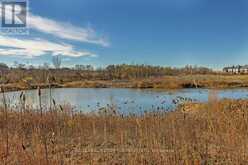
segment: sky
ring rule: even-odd
[[[216,68],[221,68],[229,65],[248,64],[248,0],[132,0],[34,0],[29,0],[29,13],[27,18],[28,24],[30,30],[28,35],[12,35],[0,34],[0,61],[12,65],[15,61],[22,63],[36,65],[41,65],[46,62],[51,64],[52,56],[61,55],[63,66],[73,66],[79,64],[85,65],[89,64],[98,67],[103,67],[110,64],[145,64],[177,67],[181,67],[188,64]]]

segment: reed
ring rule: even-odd
[[[248,155],[247,151],[248,143],[248,100],[218,100],[214,95],[211,95],[208,103],[186,103],[180,106],[174,112],[160,111],[147,112],[142,115],[123,115],[114,109],[115,106],[110,106],[98,112],[86,113],[75,111],[68,105],[62,106],[57,104],[55,100],[52,100],[53,106],[42,107],[42,112],[40,106],[36,109],[26,106],[24,111],[19,111],[14,108],[4,104],[1,108],[0,117],[0,131],[5,133],[0,135],[0,156],[0,162],[7,164],[97,164],[205,164],[248,164]],[[38,89],[38,97],[42,96]],[[24,94],[19,98],[23,100]],[[22,110],[24,106],[20,105]]]
[[[43,112],[42,105],[41,94],[41,90],[39,86],[38,89],[38,94],[39,102],[40,114],[42,118]]]
[[[5,131],[6,143],[6,147],[4,157],[6,157],[6,161],[8,159],[9,151],[9,125],[8,116],[7,103],[4,89],[1,85],[1,90],[3,102],[3,106],[4,110],[3,112],[5,117],[4,116],[4,121],[6,125],[5,124],[5,129],[4,133]]]

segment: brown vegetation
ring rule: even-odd
[[[0,65],[0,83],[5,85],[5,90],[12,90],[35,89],[38,87],[45,88],[49,87],[51,85],[56,88],[65,87],[70,87],[77,88],[75,87],[90,88],[109,88],[113,87],[120,88],[152,88],[169,89],[192,88],[233,88],[248,87],[248,75],[233,75],[215,72],[209,69],[201,67],[195,67],[187,66],[183,68],[174,68],[154,66],[144,65],[111,65],[103,69],[98,69],[94,70],[91,66],[77,66],[74,68],[62,68],[58,69],[44,68],[37,69],[37,68],[7,68]]]
[[[108,109],[104,109],[96,113],[87,113],[75,112],[68,106],[62,107],[53,100],[53,106],[48,108],[40,106],[38,109],[30,109],[25,103],[25,95],[21,93],[20,100],[20,105],[14,108],[9,108],[4,101],[0,113],[0,163],[5,164],[118,164],[222,164],[248,164],[248,155],[247,151],[248,143],[248,100],[225,100],[219,101],[214,97],[210,97],[209,103],[196,105],[191,103],[182,105],[175,112],[169,112],[157,111],[138,116],[130,114],[126,116],[122,115],[115,110],[114,106]]]
[[[16,68],[8,68],[5,64],[0,64],[0,84],[6,84],[5,88],[8,90],[13,90],[30,89],[37,88],[37,86],[41,86],[46,87],[51,84],[55,87],[113,87],[136,88],[179,88],[190,85],[186,82],[180,82],[180,84],[173,82],[178,80],[179,76],[184,76],[200,74],[205,75],[209,74],[216,75],[216,73],[207,68],[186,66],[185,68],[175,68],[155,66],[145,65],[111,65],[105,68],[101,69],[93,69],[93,67],[89,65],[85,66],[77,66],[74,68],[59,68],[59,60],[56,69],[52,69],[48,67],[40,68],[35,68],[31,67],[27,68],[23,67],[22,65]]]
[[[248,75],[221,75],[215,74],[197,75],[199,74],[191,75],[169,76],[142,78],[123,80],[107,80],[93,79],[79,78],[81,77],[73,74],[76,74],[72,71],[63,71],[59,72],[55,71],[52,72],[39,70],[41,71],[29,71],[21,73],[14,71],[13,73],[7,74],[7,76],[2,82],[6,83],[4,86],[7,91],[16,90],[35,89],[39,86],[42,88],[48,88],[50,83],[54,87],[58,88],[62,87],[67,88],[145,88],[168,89],[195,88],[213,88],[217,89],[224,88],[237,88],[248,87]],[[53,80],[49,81],[47,77],[49,77]],[[13,78],[17,76],[19,78]],[[23,74],[20,78],[19,76]]]
[[[109,88],[113,87],[120,88],[147,88],[166,89],[170,89],[193,88],[212,88],[216,89],[225,88],[237,88],[248,87],[248,75],[183,75],[179,76],[165,76],[157,78],[140,79],[136,79],[124,81],[125,80],[113,81],[105,81],[101,80],[97,81],[92,80],[78,81],[71,82],[65,83],[61,86],[66,87],[71,87],[94,88]]]

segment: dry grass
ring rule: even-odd
[[[237,88],[248,87],[248,75],[226,75],[220,74],[198,75],[197,74],[191,75],[169,76],[164,76],[144,78],[116,80],[110,80],[88,79],[82,78],[74,74],[64,73],[63,76],[58,76],[51,74],[50,77],[54,78],[52,84],[53,87],[76,88],[146,88],[169,89],[194,88],[213,88],[217,89],[228,88]],[[30,89],[36,89],[38,85],[43,88],[49,88],[49,83],[47,80],[48,73],[44,74],[43,79],[37,79],[43,77],[39,75],[41,74],[36,74],[30,71],[31,73],[23,75],[22,77],[18,77],[17,81],[12,80],[11,79],[12,75],[6,78],[6,80],[4,87],[6,91],[10,91]],[[12,81],[7,81],[9,79]]]
[[[61,86],[66,87],[96,88],[109,88],[113,87],[120,88],[149,88],[166,89],[170,89],[193,88],[214,88],[216,89],[221,88],[219,89],[226,88],[235,88],[248,87],[248,76],[246,75],[191,75],[184,75],[182,76],[165,76],[158,78],[137,79],[125,81],[101,81],[97,80],[85,81],[78,81],[68,82],[61,85]]]
[[[2,107],[0,113],[0,160],[1,164],[56,164],[145,164],[231,164],[248,164],[248,100],[225,100],[219,101],[211,95],[209,103],[203,104],[194,104],[190,103],[179,107],[175,112],[157,112],[147,113],[140,116],[132,115],[124,116],[116,112],[114,108],[100,111],[96,113],[86,114],[72,111],[70,107],[62,107],[53,102],[53,106],[49,109],[43,107],[36,109],[29,109],[25,104],[25,97],[20,95],[21,103],[17,108]]]
[[[226,88],[235,88],[248,87],[248,76],[246,75],[183,75],[179,76],[165,76],[157,78],[138,79],[134,79],[126,81],[102,81],[96,80],[86,81],[88,80],[81,81],[77,81],[69,82],[62,84],[61,85],[61,86],[66,87],[72,87],[95,88],[108,88],[112,87],[123,88],[151,88],[170,89],[193,88],[213,88],[217,89]]]

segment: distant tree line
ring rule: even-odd
[[[70,68],[66,67],[61,67],[61,61],[57,58],[53,60],[53,68],[47,63],[37,67],[31,65],[15,63],[14,67],[10,67],[4,63],[0,63],[0,71],[1,81],[5,80],[9,82],[31,81],[33,83],[47,83],[47,77],[50,76],[54,77],[55,81],[60,83],[73,81],[92,80],[120,80],[141,79],[154,77],[171,76],[183,75],[202,74],[217,74],[213,70],[205,67],[201,67],[188,65],[184,67],[180,68],[164,67],[160,66],[144,65],[131,65],[127,64],[115,65],[109,65],[103,68],[95,68],[91,65],[76,65]]]

